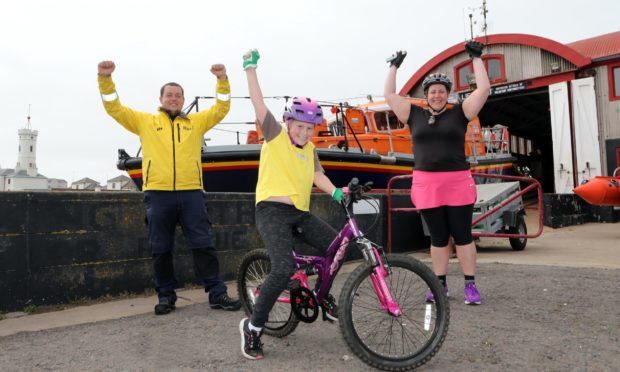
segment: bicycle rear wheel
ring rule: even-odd
[[[402,315],[398,317],[390,315],[381,305],[370,277],[374,268],[368,263],[362,264],[351,273],[344,284],[340,297],[339,323],[345,339],[354,353],[369,365],[386,370],[406,370],[418,367],[429,361],[440,348],[447,334],[449,323],[449,304],[438,279],[426,265],[408,256],[389,254],[386,259],[393,271],[385,280],[396,302],[402,310]],[[430,289],[435,299],[435,303],[427,303],[425,296]]]
[[[267,251],[263,249],[249,251],[244,257],[238,270],[237,285],[238,291],[243,309],[248,316],[251,316],[256,299],[260,292],[260,287],[265,280],[270,271],[271,266]],[[293,313],[290,303],[286,303],[278,301],[274,305],[264,326],[263,332],[268,335],[278,337],[284,337],[293,332],[299,323],[299,321]],[[284,291],[279,298],[289,299],[289,291]]]

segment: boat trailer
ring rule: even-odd
[[[476,185],[477,191],[477,200],[474,206],[474,211],[472,221],[472,234],[474,238],[485,237],[508,238],[512,249],[518,251],[525,249],[528,238],[536,238],[542,234],[543,228],[542,186],[535,178],[472,172],[472,176],[478,179],[483,178],[499,179],[504,181]],[[392,213],[411,212],[418,212],[418,208],[392,208],[392,193],[410,192],[410,189],[394,188],[394,183],[412,178],[411,174],[392,177],[388,183],[387,192],[387,214],[388,252],[392,252]],[[522,195],[536,189],[538,210],[538,230],[532,234],[528,234],[524,218],[525,211],[523,206]],[[530,184],[520,191],[520,182]],[[423,219],[422,218],[425,235],[429,235]]]

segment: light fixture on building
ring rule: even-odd
[[[560,72],[560,66],[558,62],[553,62],[549,65],[551,66],[551,71],[552,73],[556,73]]]

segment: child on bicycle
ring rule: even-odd
[[[264,242],[270,258],[271,270],[261,287],[261,291],[255,303],[251,317],[242,319],[239,325],[242,355],[250,359],[263,359],[262,344],[260,340],[262,330],[270,312],[281,292],[286,289],[291,277],[294,273],[293,242],[293,232],[294,228],[302,232],[296,237],[325,253],[327,248],[337,235],[337,231],[324,221],[309,212],[310,197],[313,184],[321,190],[332,195],[333,199],[339,202],[344,197],[341,188],[336,188],[324,173],[319,161],[315,147],[310,140],[313,135],[315,126],[323,121],[322,109],[314,100],[304,97],[295,97],[283,116],[285,126],[278,123],[265,104],[256,73],[257,62],[260,56],[257,50],[250,50],[243,56],[243,67],[246,73],[251,101],[264,138],[260,156],[259,173],[256,191],[256,226]],[[337,306],[332,295],[327,295],[320,305],[327,318],[331,321],[337,320]]]

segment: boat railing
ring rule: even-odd
[[[466,140],[466,145],[469,149],[470,163],[477,164],[480,157],[487,158],[510,154],[509,138],[508,134],[507,127],[499,124],[494,125],[496,126],[479,128],[474,126]]]

